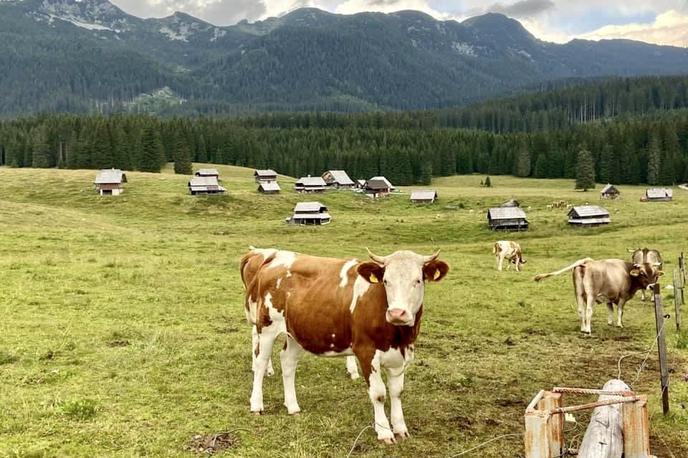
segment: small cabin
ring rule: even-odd
[[[279,185],[276,181],[268,181],[264,182],[260,182],[258,187],[258,191],[264,194],[274,194],[278,193],[282,190]]]
[[[188,183],[189,192],[193,195],[223,194],[226,190],[224,187],[220,186],[217,178],[210,176],[206,177],[194,176]]]
[[[290,218],[287,218],[286,222],[291,224],[308,225],[323,225],[331,223],[331,217],[326,206],[325,206],[319,202],[300,202],[295,206],[293,214]]]
[[[499,207],[495,208],[489,208],[487,215],[488,223],[491,230],[520,231],[526,231],[529,224],[525,213],[520,207]]]
[[[322,177],[325,182],[327,186],[337,188],[353,188],[355,184],[344,170],[330,170],[323,173]]]
[[[277,174],[274,170],[270,169],[266,169],[262,170],[258,169],[254,171],[254,178],[257,183],[268,181],[277,181]]]
[[[217,169],[211,168],[204,168],[197,170],[194,174],[194,176],[199,177],[215,177],[219,182],[220,180],[219,176],[219,172]]]
[[[615,199],[619,197],[620,193],[618,189],[613,185],[609,184],[607,184],[601,191],[601,198],[604,199]]]
[[[102,196],[105,195],[110,195],[115,196],[120,195],[124,190],[122,185],[128,181],[125,173],[121,169],[106,169],[100,170],[94,182],[96,191]]]
[[[609,212],[605,209],[599,206],[591,205],[581,206],[574,207],[568,212],[569,224],[578,227],[593,227],[603,225],[610,224],[611,220]]]
[[[671,201],[673,198],[673,190],[669,188],[648,188],[646,192],[641,201]]]
[[[421,190],[412,192],[410,197],[410,201],[414,203],[424,203],[428,204],[433,203],[437,200],[438,196],[437,191],[433,190]]]
[[[324,180],[320,177],[313,177],[309,176],[300,178],[295,184],[295,190],[298,192],[308,193],[315,192],[323,192],[326,190],[327,186]]]
[[[368,195],[374,198],[382,197],[388,195],[393,189],[389,181],[381,177],[377,177],[367,180],[364,188],[364,192]]]

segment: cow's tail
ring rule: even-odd
[[[495,255],[501,251],[501,248],[499,242],[495,242],[495,243],[492,250],[493,254]]]
[[[244,289],[246,289],[248,285],[246,285],[245,274],[245,269],[250,259],[254,254],[253,251],[255,248],[251,246],[250,248],[249,246],[249,252],[248,252],[241,258],[240,263],[240,274],[242,282]]]
[[[590,258],[585,258],[579,260],[568,266],[555,272],[547,273],[543,274],[539,274],[534,277],[534,281],[538,282],[545,279],[550,277],[559,275],[566,272],[574,269],[594,259]]]

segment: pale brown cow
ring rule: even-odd
[[[404,383],[404,370],[413,357],[414,347],[420,329],[425,282],[440,281],[449,270],[448,265],[438,259],[439,252],[431,256],[422,256],[409,251],[398,251],[386,257],[370,254],[372,262],[315,257],[289,251],[253,249],[242,258],[241,274],[247,289],[245,306],[248,319],[255,329],[253,351],[255,355],[253,390],[250,403],[252,412],[260,413],[264,410],[262,384],[275,338],[281,334],[286,335],[286,345],[280,356],[284,387],[284,403],[290,415],[300,412],[295,393],[295,373],[298,359],[303,350],[322,356],[355,356],[360,365],[374,409],[375,429],[379,440],[391,443],[395,441],[395,436],[408,437],[400,399]],[[381,373],[386,370],[391,402],[391,428],[384,409],[386,387]]]
[[[578,312],[581,322],[581,332],[591,334],[591,321],[594,303],[603,296],[606,300],[608,311],[608,324],[613,325],[613,305],[617,304],[617,326],[622,327],[623,307],[626,302],[633,297],[638,290],[644,289],[656,283],[663,272],[651,263],[637,264],[630,263],[617,259],[608,259],[596,261],[590,258],[584,258],[558,271],[535,276],[533,280],[538,281],[572,270],[575,293],[578,306]]]

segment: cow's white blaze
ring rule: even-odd
[[[386,259],[383,281],[388,302],[387,319],[391,324],[414,326],[416,315],[423,303],[424,291],[423,270],[424,262],[422,257],[414,253],[401,251],[395,253]]]
[[[276,252],[273,259],[266,267],[269,268],[284,267],[288,269],[292,266],[296,259],[296,253],[289,251],[285,251],[281,250]]]
[[[358,264],[358,262],[355,258],[346,262],[343,266],[340,272],[340,282],[339,287],[342,288],[346,287],[348,284],[349,276],[348,274],[349,270]]]

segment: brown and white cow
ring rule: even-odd
[[[414,344],[419,334],[423,303],[425,282],[439,281],[448,273],[449,265],[437,259],[440,252],[430,256],[422,256],[410,251],[399,251],[384,257],[370,254],[372,262],[317,257],[274,249],[252,249],[241,260],[242,279],[247,288],[245,306],[248,320],[254,325],[254,378],[250,406],[251,412],[260,413],[264,410],[262,385],[275,337],[286,334],[286,344],[280,355],[284,388],[284,404],[291,415],[300,412],[295,393],[295,373],[298,359],[303,350],[322,356],[355,356],[360,365],[374,409],[375,428],[379,440],[391,443],[395,441],[395,436],[406,437],[408,433],[403,414],[400,397],[404,384],[404,370],[413,358]],[[386,387],[381,376],[384,369],[387,373],[391,410],[391,428],[384,409]]]
[[[635,264],[649,263],[657,266],[661,271],[663,267],[663,260],[661,255],[659,251],[657,250],[645,248],[639,248],[634,250],[629,248],[627,252],[631,253],[631,262]],[[641,300],[644,301],[646,300],[646,290],[641,290]]]
[[[517,272],[521,270],[521,265],[526,263],[522,256],[522,251],[520,246],[517,242],[509,241],[497,241],[493,247],[493,253],[496,257],[496,265],[498,271],[502,271],[503,263],[505,259],[508,261],[506,269],[508,271],[512,263],[515,264]]]
[[[605,298],[608,309],[608,324],[613,325],[613,305],[617,304],[617,326],[622,327],[623,307],[626,302],[633,297],[635,293],[656,283],[663,272],[654,265],[649,263],[639,264],[630,263],[617,259],[594,260],[590,258],[584,258],[558,271],[535,276],[533,280],[538,281],[561,274],[569,270],[573,270],[573,282],[581,325],[581,332],[591,333],[591,321],[594,305],[600,297]]]

